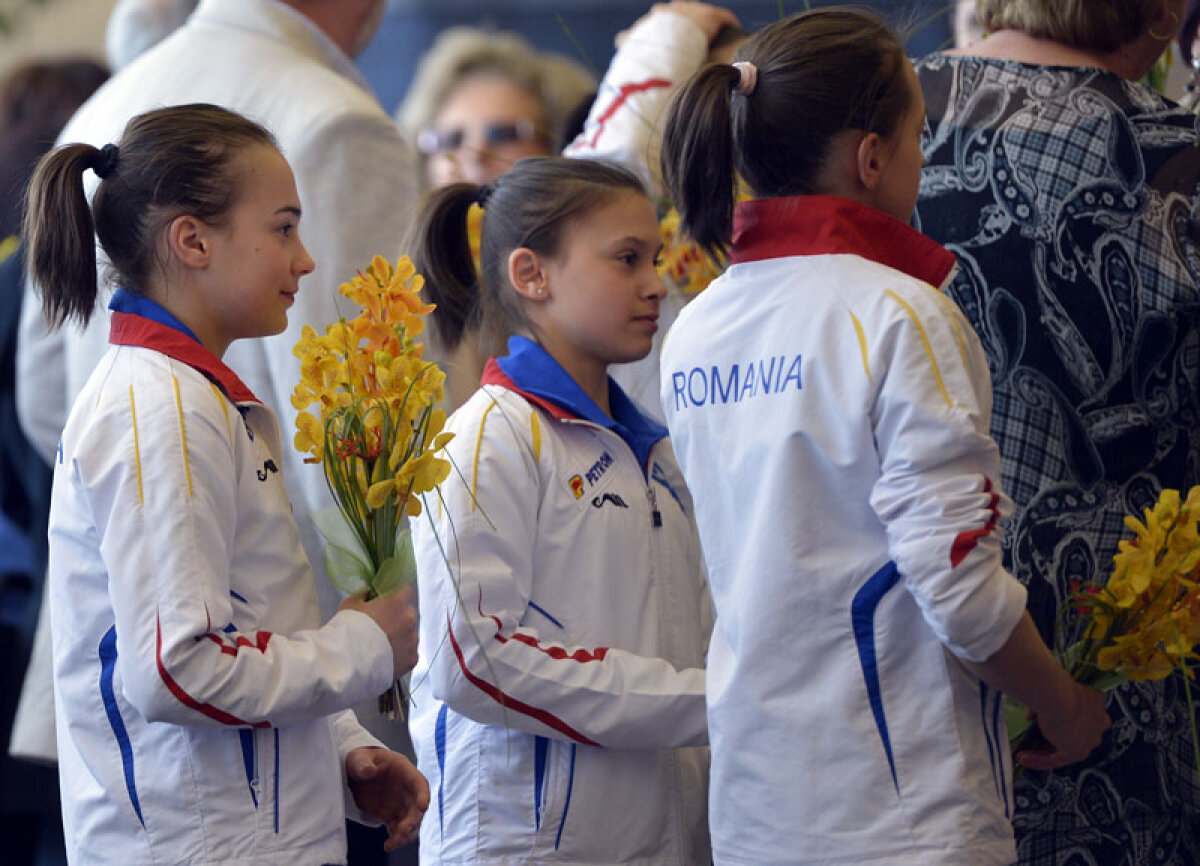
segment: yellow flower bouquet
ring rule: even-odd
[[[446,415],[437,405],[442,400],[444,375],[435,364],[422,359],[423,346],[412,339],[424,330],[424,317],[434,308],[419,298],[423,281],[405,256],[395,266],[377,255],[367,269],[339,287],[339,292],[362,307],[357,317],[328,325],[323,336],[306,324],[293,352],[301,360],[301,376],[291,399],[299,413],[294,444],[309,463],[320,463],[337,507],[313,516],[326,542],[324,561],[331,580],[344,592],[384,595],[412,582],[415,570],[405,518],[421,514],[421,494],[434,490],[450,474],[451,464],[439,454],[453,434],[442,432]],[[402,715],[407,696],[398,682],[380,698],[380,709],[394,718]]]
[[[1179,490],[1164,489],[1153,508],[1144,509],[1144,521],[1128,515],[1124,521],[1135,537],[1120,542],[1112,573],[1106,580],[1079,583],[1070,587],[1070,598],[1061,611],[1055,638],[1055,655],[1076,681],[1106,692],[1124,683],[1163,679],[1182,670],[1190,717],[1195,718],[1189,663],[1196,658],[1200,635],[1200,486],[1192,488],[1182,502]],[[1015,750],[1035,747],[1039,736],[1024,708],[1010,702],[1008,716],[1010,740]],[[1200,746],[1193,723],[1193,743],[1200,766]]]
[[[670,280],[689,299],[703,291],[724,269],[701,250],[699,246],[684,235],[680,228],[680,215],[673,206],[660,221],[660,233],[663,245],[658,268],[659,275],[665,280]]]

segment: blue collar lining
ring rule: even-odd
[[[108,306],[111,311],[135,315],[178,330],[197,342],[201,342],[192,330],[160,304],[146,296],[128,289],[117,289]]]
[[[498,366],[521,391],[548,401],[579,418],[613,431],[629,445],[643,467],[647,466],[650,451],[655,443],[667,437],[667,428],[645,415],[610,377],[608,381],[611,417],[602,410],[544,348],[529,338],[517,335],[508,340],[508,355],[497,359]]]

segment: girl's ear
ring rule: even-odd
[[[209,226],[192,215],[183,215],[175,218],[167,227],[166,239],[169,252],[186,267],[198,269],[206,268],[211,260],[212,247]]]
[[[858,180],[868,192],[873,192],[880,182],[888,161],[889,153],[886,143],[877,133],[872,132],[866,134],[860,141],[855,152],[855,167],[857,171]]]
[[[508,260],[509,281],[521,296],[534,301],[540,301],[548,299],[548,282],[541,258],[537,253],[525,246],[511,251]]]

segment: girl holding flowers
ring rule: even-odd
[[[1010,864],[1017,858],[1010,825],[1012,785],[1000,693],[1009,693],[1034,711],[1050,747],[1018,757],[1029,768],[1057,766],[1087,756],[1108,725],[1102,694],[1075,683],[1054,660],[1024,610],[1025,589],[1002,568],[997,525],[1009,502],[998,489],[998,451],[989,436],[989,371],[976,336],[937,289],[954,273],[955,257],[908,226],[920,179],[924,103],[914,72],[894,34],[868,12],[838,7],[805,13],[771,24],[740,47],[734,65],[711,64],[686,83],[667,114],[662,166],[686,232],[715,255],[728,249],[732,266],[681,313],[664,346],[662,398],[683,471],[693,491],[717,615],[709,661],[708,702],[713,754],[712,835],[716,863]],[[755,198],[735,205],[736,179],[744,181]]]
[[[26,222],[30,267],[51,321],[88,320],[98,297],[94,232],[123,287],[113,296],[111,346],[73,407],[59,447],[52,497],[49,572],[59,756],[67,850],[72,863],[344,863],[346,805],[388,823],[390,848],[409,841],[428,801],[428,788],[411,764],[364,732],[347,708],[380,692],[415,663],[415,615],[405,594],[364,602],[353,598],[320,627],[314,584],[281,479],[280,433],[274,416],[220,360],[232,340],[282,332],[301,277],[315,267],[297,233],[301,211],[291,171],[266,129],[216,106],[190,105],[149,112],[130,121],[118,146],[65,145],[44,157],[32,181]],[[84,196],[85,171],[100,178],[91,209]]]
[[[414,673],[412,728],[420,766],[430,779],[437,813],[423,824],[420,848],[422,863],[700,864],[710,862],[706,823],[707,735],[703,663],[711,619],[690,501],[663,427],[642,414],[607,374],[609,365],[641,358],[650,351],[664,288],[654,265],[662,243],[654,209],[634,174],[599,162],[549,157],[521,161],[490,188],[457,183],[434,193],[419,219],[416,264],[440,310],[469,312],[480,296],[487,342],[508,353],[487,363],[482,386],[447,422],[455,435],[445,450],[462,474],[443,485],[413,526],[422,614],[421,665]],[[483,204],[481,292],[477,292],[467,233],[467,211],[473,203]]]

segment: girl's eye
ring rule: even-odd
[[[637,259],[637,254],[632,252],[618,254],[617,259],[626,265],[631,266],[635,264]]]
[[[289,223],[284,225],[279,228],[280,233],[285,237],[290,237],[295,227],[293,223]]]

